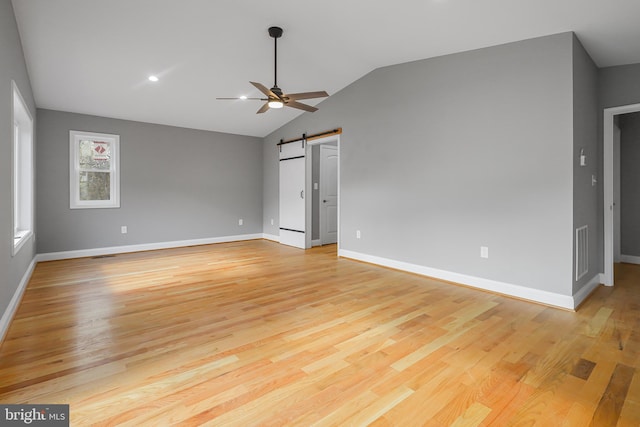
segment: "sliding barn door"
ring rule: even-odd
[[[300,141],[292,143],[280,145],[279,191],[280,233],[280,243],[305,249],[306,245],[305,225],[306,221],[305,200],[305,168],[306,164],[304,143]]]

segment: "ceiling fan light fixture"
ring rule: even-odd
[[[280,100],[270,100],[268,103],[269,107],[274,109],[278,109],[283,107],[284,105],[284,103]]]

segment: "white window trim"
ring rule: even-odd
[[[25,231],[19,231],[18,233],[14,234],[14,244],[13,255],[15,256],[24,245],[29,239],[30,237],[34,235],[33,231],[31,230],[27,230]]]
[[[15,118],[15,110],[13,113],[13,130],[12,147],[13,153],[12,176],[13,184],[12,182],[13,217],[13,226],[14,240],[19,234],[19,225],[16,219],[19,218],[20,212],[20,203],[17,202],[17,196],[19,189],[19,180],[17,177],[20,160],[19,148],[20,142],[19,143],[20,135],[20,127]]]
[[[16,83],[12,79],[12,200],[12,233],[13,237],[12,256],[16,255],[25,244],[34,234],[34,186],[35,182],[34,175],[34,137],[33,119],[24,99],[21,94]],[[28,138],[29,146],[26,150],[27,159],[18,145],[22,146],[25,138]],[[26,185],[28,188],[18,188]]]
[[[119,176],[120,172],[119,151],[119,135],[79,131],[71,131],[70,132],[70,209],[112,208],[120,208],[120,195]],[[94,200],[92,201],[80,200],[80,192],[78,183],[79,171],[78,157],[79,151],[78,149],[80,141],[85,139],[94,140],[100,140],[110,142],[112,150],[110,177],[110,200]]]

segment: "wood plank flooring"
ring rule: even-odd
[[[335,245],[303,251],[263,240],[39,263],[0,351],[0,403],[70,403],[71,425],[304,426],[510,426],[640,426],[640,265],[617,265],[615,288],[599,287],[576,314],[337,257]]]

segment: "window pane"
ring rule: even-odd
[[[79,165],[81,170],[110,170],[111,166],[111,146],[108,142],[89,140],[81,140],[79,148]]]
[[[79,181],[80,199],[81,201],[102,200],[110,200],[110,173],[106,172],[79,172]]]

